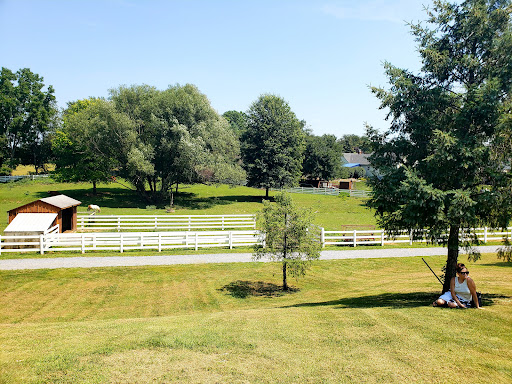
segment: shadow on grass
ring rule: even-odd
[[[481,266],[498,267],[512,267],[512,262],[509,262],[504,261],[500,262],[492,263],[480,264]]]
[[[439,297],[439,294],[434,294],[431,292],[413,292],[409,293],[387,293],[376,295],[343,298],[338,300],[298,304],[287,307],[311,307],[332,306],[340,308],[375,308],[380,307],[403,308],[411,308],[429,306]],[[497,299],[508,299],[508,296],[500,295],[496,294],[482,293],[482,306],[487,306],[494,305]]]
[[[197,197],[197,194],[188,192],[179,192],[177,196],[175,196],[175,203],[178,208],[190,209],[191,210],[201,210],[210,208],[217,206],[227,205],[240,202],[258,203],[262,203],[263,196],[248,196],[242,195],[220,196],[201,198]]]
[[[134,191],[128,189],[110,188],[106,187],[98,188],[97,195],[93,195],[92,188],[76,189],[59,189],[55,191],[51,191],[52,186],[49,186],[49,191],[41,191],[36,193],[37,197],[42,198],[51,196],[50,192],[57,192],[78,200],[82,202],[82,207],[87,207],[88,204],[95,204],[101,207],[116,208],[135,208],[144,209],[148,203]]]
[[[246,298],[250,296],[278,297],[287,294],[298,292],[300,289],[289,286],[288,291],[283,291],[282,286],[270,283],[259,281],[258,282],[237,280],[226,285],[219,289],[219,291],[224,291],[236,298]]]
[[[112,208],[134,208],[145,209],[147,205],[155,205],[162,209],[169,204],[169,200],[163,197],[156,203],[148,201],[134,191],[128,189],[124,189],[104,187],[98,188],[96,196],[92,192],[92,188],[74,189],[64,189],[52,190],[53,186],[49,185],[47,191],[41,191],[36,193],[37,198],[42,198],[51,196],[51,192],[57,192],[69,196],[82,202],[82,206],[86,206],[90,204],[95,204],[101,207]],[[195,193],[181,191],[173,197],[177,209],[201,210],[211,208],[217,206],[227,205],[239,202],[251,202],[262,203],[264,196],[252,196],[236,195],[232,196],[200,197]]]

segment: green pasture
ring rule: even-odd
[[[248,263],[119,268],[0,271],[0,383],[362,383],[405,382],[428,383],[510,383],[512,379],[512,297],[511,264],[497,261],[496,255],[484,255],[481,261],[468,267],[484,298],[484,310],[451,310],[429,306],[439,293],[440,285],[420,258],[406,258],[317,261],[304,279],[290,281],[295,290],[285,294],[280,290],[279,264],[270,263]],[[427,257],[427,262],[439,273],[446,257]]]
[[[201,184],[180,186],[178,194],[175,198],[175,213],[167,213],[165,207],[169,205],[169,201],[163,201],[156,205],[148,203],[142,199],[133,191],[124,186],[125,182],[119,183],[99,184],[97,196],[92,195],[92,185],[87,183],[57,183],[50,180],[23,180],[15,182],[0,184],[0,211],[3,215],[0,219],[0,231],[4,230],[8,223],[7,211],[19,206],[47,196],[49,191],[57,191],[83,202],[78,209],[78,213],[85,213],[88,204],[97,204],[102,208],[101,214],[114,215],[122,215],[126,214],[143,215],[252,214],[261,209],[265,191],[258,189],[246,187],[232,187],[225,185],[207,185]],[[344,196],[333,196],[298,194],[293,194],[294,200],[301,206],[311,208],[315,214],[315,223],[329,230],[341,230],[347,228],[362,229],[375,226],[375,220],[372,211],[365,207],[363,199]]]

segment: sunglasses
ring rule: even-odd
[[[469,275],[469,271],[465,271],[467,272],[459,272],[460,274]]]

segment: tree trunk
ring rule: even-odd
[[[267,200],[269,197],[269,187],[266,187],[266,196],[265,196]]]
[[[285,260],[283,263],[283,269],[282,267],[283,275],[283,291],[288,291],[289,288],[287,284],[287,263]]]
[[[97,181],[95,180],[92,181],[93,187],[93,195],[96,195],[97,193]]]
[[[442,293],[450,290],[450,286],[451,278],[456,275],[456,267],[458,259],[459,251],[459,226],[450,226],[450,229],[448,241],[448,255],[446,264],[446,268]]]

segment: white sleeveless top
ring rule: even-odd
[[[457,276],[455,278],[455,288],[454,286],[455,294],[457,295],[464,300],[468,302],[472,301],[472,296],[468,286],[467,283],[467,279],[464,279],[463,283],[459,283],[459,280]]]

